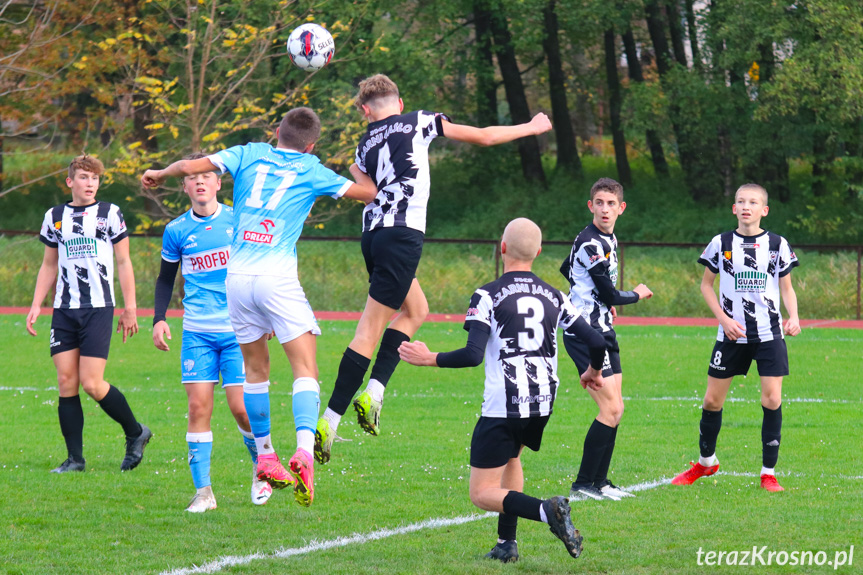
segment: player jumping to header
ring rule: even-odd
[[[214,387],[218,384],[220,373],[228,405],[251,456],[254,468],[251,489],[252,504],[264,505],[272,495],[272,486],[256,477],[257,450],[243,401],[244,368],[242,355],[228,316],[226,290],[226,281],[229,251],[233,236],[233,209],[218,202],[217,194],[221,187],[221,179],[215,172],[204,172],[183,177],[183,189],[191,201],[191,209],[168,224],[163,234],[161,270],[156,282],[153,342],[157,349],[168,351],[171,334],[165,315],[172,296],[177,270],[181,268],[184,281],[184,309],[181,359],[182,379],[189,403],[186,439],[189,450],[188,460],[196,493],[186,510],[190,512],[204,512],[217,506],[211,483],[210,474],[213,435],[211,424],[214,400]],[[187,155],[186,160],[205,158],[203,153]]]
[[[571,556],[578,557],[582,548],[582,536],[572,525],[568,499],[561,496],[540,500],[523,493],[524,479],[520,455],[524,446],[539,452],[544,429],[551,415],[558,387],[556,330],[559,325],[568,333],[580,334],[589,350],[590,364],[581,376],[581,384],[592,389],[603,388],[605,381],[600,372],[605,352],[604,339],[586,323],[562,292],[543,281],[531,271],[534,258],[541,252],[541,229],[529,219],[519,218],[507,224],[500,246],[505,273],[496,280],[477,289],[471,299],[464,326],[469,334],[465,348],[445,353],[433,353],[420,341],[403,343],[399,350],[402,359],[413,365],[447,367],[473,367],[485,361],[485,389],[480,419],[475,427],[470,448],[470,498],[478,508],[499,513],[497,544],[486,557],[509,563],[518,559],[516,532],[518,517],[548,523],[551,531],[562,540]]]
[[[313,499],[313,463],[314,430],[319,408],[319,391],[315,336],[321,333],[314,315],[298,280],[296,244],[305,221],[316,199],[321,196],[346,197],[368,202],[374,198],[374,184],[353,165],[350,171],[361,184],[356,184],[320,165],[319,159],[311,154],[321,132],[320,120],[310,108],[296,108],[286,114],[276,132],[277,148],[265,143],[251,143],[230,148],[199,160],[180,160],[162,170],[148,170],[142,177],[143,185],[155,187],[169,177],[179,177],[209,171],[230,172],[234,179],[234,231],[227,276],[228,311],[245,363],[244,401],[258,452],[257,477],[280,489],[293,484],[295,497],[301,505],[309,506]],[[270,432],[270,361],[267,341],[272,331],[287,354],[293,373],[293,409],[298,449],[289,462],[290,474],[283,467],[273,447]]]
[[[723,406],[734,376],[747,374],[754,358],[761,379],[762,433],[762,453],[761,486],[770,492],[784,491],[776,479],[774,469],[778,459],[782,425],[781,396],[783,377],[789,374],[788,354],[784,335],[795,336],[800,333],[796,294],[793,288],[790,273],[799,262],[785,239],[760,227],[761,221],[769,212],[767,191],[759,185],[749,183],[737,189],[732,210],[739,223],[735,230],[715,236],[697,261],[706,267],[701,282],[701,292],[709,308],[719,322],[718,332],[708,368],[708,380],[700,424],[700,460],[671,481],[675,485],[689,485],[701,477],[713,475],[720,467],[714,451],[721,426]],[[789,317],[783,326],[780,308],[780,294]],[[716,275],[720,278],[718,299],[714,290]]]
[[[315,457],[320,463],[328,462],[339,423],[364,379],[376,346],[380,344],[367,387],[353,402],[360,426],[368,433],[378,436],[384,390],[399,361],[398,347],[416,333],[428,313],[428,303],[415,275],[422,251],[430,186],[428,148],[434,138],[441,136],[464,142],[489,146],[543,133],[552,129],[546,114],[538,114],[528,123],[512,126],[498,126],[479,128],[451,123],[443,114],[421,111],[403,113],[404,106],[396,84],[386,76],[379,74],[363,80],[360,84],[355,104],[368,122],[367,132],[361,139],[356,151],[356,163],[362,171],[370,175],[377,185],[377,197],[364,209],[361,247],[369,276],[369,294],[353,339],[345,351],[340,363],[334,389],[322,418],[318,422],[315,443]]]

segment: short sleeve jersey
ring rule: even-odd
[[[745,327],[745,337],[736,339],[737,343],[763,342],[784,338],[780,308],[779,278],[789,274],[793,268],[800,264],[788,243],[783,237],[767,231],[755,236],[743,236],[734,231],[714,236],[697,261],[719,276],[719,300],[724,313]],[[724,329],[719,325],[717,337],[718,341],[725,341]]]
[[[616,286],[618,273],[617,242],[615,235],[603,234],[592,222],[576,236],[569,256],[560,269],[570,282],[570,299],[573,305],[593,328],[603,332],[611,330],[613,326],[610,310],[600,299],[598,290],[590,274],[593,269],[599,267]]]
[[[363,232],[386,227],[409,227],[424,233],[430,188],[428,149],[433,139],[443,135],[442,120],[448,119],[445,115],[424,111],[415,111],[410,113],[392,116],[369,124],[367,132],[361,139],[356,150],[356,165],[376,182],[378,192],[375,200],[366,206],[363,215]]]
[[[471,299],[464,326],[466,331],[479,322],[490,334],[485,353],[485,380],[482,416],[496,418],[522,418],[551,415],[559,381],[557,375],[557,327],[567,328],[577,320],[578,315],[563,292],[549,285],[531,272],[510,272],[476,290]]]
[[[230,249],[233,236],[233,209],[220,203],[215,213],[205,218],[196,215],[190,210],[167,225],[162,240],[162,258],[169,262],[181,262],[181,271],[185,280],[183,304],[184,308],[183,328],[187,331],[205,333],[223,333],[232,331],[227,309],[226,280]]]
[[[234,233],[228,273],[297,277],[297,262],[296,243],[302,231],[303,225],[318,197],[327,196],[338,199],[347,191],[352,182],[321,165],[316,156],[285,149],[275,148],[265,143],[252,143],[241,146],[235,146],[212,155],[207,158],[223,172],[229,172],[234,180]]]
[[[99,201],[86,206],[73,206],[67,203],[56,206],[45,213],[40,233],[40,240],[47,246],[58,249],[58,277],[53,307],[61,309],[81,309],[111,307],[115,305],[113,280],[114,258],[114,244],[127,237],[126,225],[119,207],[111,203]]]

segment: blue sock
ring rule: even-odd
[[[253,464],[257,464],[257,449],[255,441],[254,436],[252,432],[244,430],[238,426],[238,429],[243,437],[243,440],[250,454]]]
[[[319,386],[315,378],[305,377],[294,380],[292,406],[298,441],[298,446],[308,451],[313,447],[315,431],[320,407]],[[309,433],[299,433],[302,431],[310,432],[311,436],[309,441]]]
[[[198,489],[211,485],[210,472],[210,466],[213,441],[212,431],[198,433],[187,433],[186,438],[189,449],[189,465],[194,485]]]
[[[270,420],[270,405],[268,389],[269,385],[269,381],[265,382],[252,384],[244,383],[244,403],[249,420],[252,433],[257,438],[265,437],[270,434],[271,425]]]

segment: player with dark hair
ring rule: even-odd
[[[570,298],[573,305],[589,323],[591,327],[604,337],[608,349],[603,366],[603,375],[610,383],[600,389],[587,389],[600,410],[585,436],[582,459],[576,480],[572,484],[571,497],[618,500],[633,495],[614,486],[607,476],[614,448],[619,423],[623,413],[622,376],[619,347],[613,326],[614,306],[630,304],[652,297],[652,292],[643,284],[638,284],[632,292],[616,290],[618,261],[616,252],[617,240],[613,232],[616,221],[626,208],[621,184],[609,178],[601,178],[591,187],[588,205],[594,220],[576,236],[570,255],[561,265],[561,272],[570,282]],[[564,346],[581,374],[588,366],[588,348],[578,335],[564,334]]]
[[[137,421],[123,393],[103,379],[109,352],[115,302],[114,298],[113,273],[115,256],[125,307],[116,327],[124,342],[138,331],[134,276],[125,221],[119,207],[111,203],[97,201],[96,196],[104,169],[102,162],[90,155],[75,157],[70,165],[66,182],[72,193],[72,201],[51,208],[46,212],[39,237],[45,247],[43,261],[38,273],[32,305],[26,320],[26,329],[33,336],[37,335],[34,325],[40,313],[40,307],[56,278],[56,292],[51,327],[50,350],[57,372],[59,394],[58,409],[61,430],[67,447],[68,458],[51,472],[84,471],[83,440],[84,415],[79,394],[80,387],[98,403],[103,410],[123,428],[126,439],[126,453],[121,465],[121,471],[131,470],[141,463],[144,448],[152,436],[150,429]]]
[[[373,200],[375,190],[373,182],[353,165],[350,170],[360,184],[356,184],[321,165],[319,159],[311,154],[320,135],[320,121],[310,108],[298,108],[288,111],[276,132],[277,147],[262,143],[251,143],[226,149],[202,159],[177,161],[163,170],[149,170],[141,177],[144,186],[155,187],[169,177],[180,177],[209,171],[230,172],[234,179],[234,231],[227,274],[227,297],[230,320],[241,348],[246,370],[244,402],[258,451],[257,477],[280,489],[293,484],[297,503],[308,507],[313,501],[313,462],[314,431],[319,409],[318,370],[316,360],[316,338],[321,332],[298,279],[296,243],[306,219],[316,199],[321,196],[354,198],[365,202]],[[282,346],[293,370],[293,410],[298,449],[289,462],[290,474],[284,468],[273,447],[270,432],[270,361],[267,341],[273,331]]]
[[[215,172],[204,172],[183,177],[183,190],[190,199],[191,208],[166,226],[163,236],[161,268],[156,282],[153,342],[157,349],[168,351],[171,334],[165,315],[172,296],[177,271],[181,268],[184,281],[182,349],[180,359],[184,388],[188,397],[188,423],[186,436],[189,465],[196,493],[185,510],[200,513],[217,507],[210,476],[213,435],[211,424],[215,388],[221,376],[227,402],[253,462],[251,497],[253,504],[264,505],[272,495],[272,486],[256,477],[257,450],[243,401],[243,386],[245,375],[242,355],[228,316],[226,290],[226,278],[233,232],[233,209],[218,202],[217,194],[221,187],[221,179]],[[186,160],[205,158],[205,153],[187,155]]]
[[[428,152],[431,141],[440,136],[468,143],[489,146],[550,131],[551,125],[545,114],[539,113],[528,123],[512,126],[473,127],[451,123],[445,115],[420,110],[406,113],[396,84],[385,75],[379,74],[361,81],[355,103],[369,124],[357,147],[356,164],[376,182],[377,198],[364,209],[361,246],[369,277],[369,293],[353,339],[343,354],[332,394],[324,414],[318,422],[315,441],[315,458],[323,464],[330,459],[333,442],[341,419],[363,382],[376,347],[380,343],[367,387],[353,402],[359,424],[367,433],[378,436],[384,391],[399,361],[398,347],[415,334],[428,314],[428,303],[415,275],[422,252],[430,187]]]
[[[762,452],[761,487],[771,492],[784,491],[776,479],[774,469],[778,459],[782,421],[781,402],[783,377],[790,374],[785,335],[795,336],[800,333],[796,294],[791,283],[791,270],[800,264],[785,238],[760,228],[761,221],[769,212],[767,191],[758,184],[745,184],[737,190],[732,210],[739,223],[735,230],[715,236],[697,261],[706,267],[701,282],[701,292],[709,308],[719,322],[718,332],[709,363],[707,389],[704,397],[699,439],[700,457],[698,462],[672,480],[674,485],[689,485],[701,477],[713,475],[720,467],[714,451],[721,426],[723,406],[734,376],[747,374],[754,358],[761,379],[762,432]],[[780,294],[789,317],[783,326],[779,304]],[[717,275],[719,279],[719,300],[713,288]]]
[[[481,416],[474,430],[470,452],[470,499],[478,508],[499,513],[498,542],[486,557],[509,563],[518,559],[516,532],[518,517],[548,523],[551,531],[562,540],[571,556],[578,557],[582,548],[582,536],[572,525],[568,499],[561,496],[541,500],[522,493],[524,480],[520,455],[524,446],[539,452],[544,429],[551,415],[558,387],[556,330],[558,326],[581,337],[589,351],[589,365],[581,376],[581,385],[593,389],[601,389],[605,382],[600,372],[605,352],[604,340],[578,314],[564,294],[537,277],[531,270],[533,261],[541,250],[541,230],[532,221],[520,217],[507,225],[500,245],[505,273],[496,280],[477,289],[470,302],[464,327],[469,332],[467,345],[459,350],[443,353],[431,353],[423,342],[405,342],[399,347],[400,358],[414,365],[446,367],[473,367],[485,361],[485,387]]]

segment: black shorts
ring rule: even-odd
[[[587,345],[577,337],[564,333],[563,335],[564,347],[576,366],[579,374],[583,374],[590,365],[590,358],[589,349]],[[619,349],[615,331],[612,329],[601,334],[606,339],[607,352],[603,363],[602,372],[603,377],[609,377],[614,374],[622,374]]]
[[[759,376],[770,377],[781,377],[789,375],[789,367],[786,343],[784,339],[775,339],[770,341],[739,344],[731,341],[717,341],[713,347],[708,370],[708,375],[715,378],[724,379],[740,375],[746,375],[749,371],[752,360],[756,361]]]
[[[52,356],[59,353],[79,348],[81,356],[107,359],[109,351],[113,325],[114,307],[103,307],[101,308],[73,309],[54,309],[52,317],[50,340],[50,351]]]
[[[391,227],[362,232],[361,247],[369,276],[369,295],[377,302],[394,309],[400,309],[407,295],[415,275],[421,257],[424,237],[423,232],[407,227]]]
[[[544,429],[550,416],[522,418],[490,418],[481,416],[475,427],[471,441],[470,464],[473,467],[490,469],[505,466],[509,460],[518,457],[522,446],[526,446],[534,451],[539,451]]]

